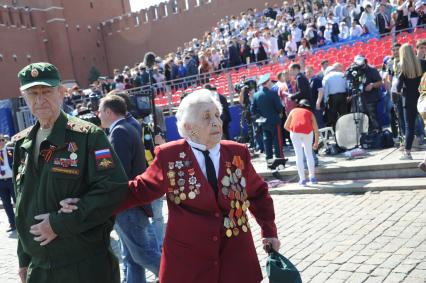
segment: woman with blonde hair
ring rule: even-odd
[[[422,69],[420,61],[415,54],[412,46],[406,43],[402,45],[399,51],[400,57],[400,68],[401,72],[397,84],[397,93],[402,95],[402,102],[403,104],[406,127],[405,151],[401,158],[404,160],[411,160],[411,150],[414,137],[414,131],[416,115],[418,115],[417,108],[417,104],[419,96],[419,89],[420,81],[424,71]]]

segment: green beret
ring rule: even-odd
[[[20,88],[21,91],[25,90],[34,86],[38,86],[38,85],[42,86],[55,87],[60,85],[60,81],[59,72],[57,68],[52,64],[43,62],[34,63],[27,66],[22,69],[18,74],[18,79],[19,77],[21,87]]]

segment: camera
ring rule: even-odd
[[[365,65],[361,65],[354,63],[347,70],[345,74],[345,76],[348,82],[348,85],[350,92],[351,95],[358,95],[362,93],[364,89],[364,86],[366,82],[365,67]]]
[[[257,84],[255,79],[246,79],[248,80],[244,80],[234,86],[234,89],[236,93],[240,94],[242,89],[244,89],[243,96],[244,96],[243,100],[244,106],[248,106],[250,102],[249,99],[249,94],[251,90],[257,90]]]

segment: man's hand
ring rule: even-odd
[[[20,278],[21,282],[21,283],[25,283],[26,282],[28,267],[22,267],[20,268],[19,269],[18,274]]]
[[[58,213],[71,213],[79,208],[76,205],[80,199],[78,198],[68,198],[63,200],[59,203],[61,207]]]
[[[157,135],[154,137],[154,141],[156,145],[161,145],[167,142],[165,140],[161,135]]]
[[[369,92],[370,91],[373,89],[373,83],[369,83],[365,88],[365,91]]]
[[[316,103],[316,110],[321,110],[321,104],[320,103]]]
[[[269,243],[270,244],[273,250],[278,251],[281,245],[280,241],[276,238],[263,238],[262,241],[264,248],[266,252],[266,247]]]
[[[30,228],[30,233],[34,235],[35,235],[34,240],[38,242],[41,242],[40,245],[43,246],[47,245],[57,237],[57,235],[52,229],[50,225],[49,218],[49,213],[44,214],[38,215],[34,217],[37,220],[41,220],[40,224],[32,225]]]

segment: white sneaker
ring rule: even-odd
[[[413,159],[410,152],[404,152],[403,155],[398,159],[403,160],[411,160]]]

